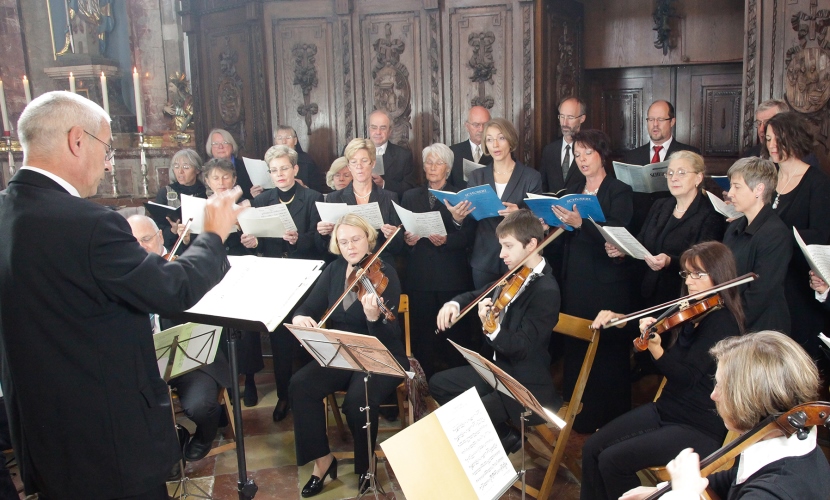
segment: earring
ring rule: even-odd
[[[755,197],[756,199],[760,197],[758,195],[757,194]]]

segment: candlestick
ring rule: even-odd
[[[136,68],[134,66],[133,78],[135,98],[136,112],[136,116],[137,124],[139,132],[143,132],[143,120],[142,103],[140,89],[139,75]]]
[[[29,81],[26,75],[24,75],[23,78],[23,86],[27,105],[32,100],[30,87],[29,85]]]
[[[108,98],[107,79],[104,72],[102,71],[100,79],[103,99],[103,107],[106,113],[109,114],[109,103]]]
[[[70,92],[74,93],[76,92],[75,79],[75,78],[72,72],[70,72],[69,80]]]
[[[146,145],[144,141],[144,135],[139,128],[139,137],[140,159],[141,186],[141,190],[140,194],[143,196],[149,196],[148,169],[146,161],[145,150]]]
[[[10,136],[11,132],[11,128],[9,120],[5,97],[4,88],[2,80],[0,80],[0,113],[2,113],[2,121],[4,130],[3,135],[6,136]]]

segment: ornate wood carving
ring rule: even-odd
[[[313,43],[297,43],[292,48],[292,52],[295,61],[294,72],[294,85],[298,85],[302,90],[304,102],[297,107],[297,113],[304,118],[307,128],[307,133],[311,135],[311,126],[312,116],[318,114],[318,107],[317,103],[311,101],[311,91],[318,86],[316,63],[317,45]]]
[[[341,30],[342,55],[343,87],[343,96],[345,120],[345,141],[349,141],[354,138],[355,123],[354,122],[354,106],[352,86],[353,78],[351,67],[352,67],[351,34],[350,23],[348,19],[342,19],[340,24]],[[343,147],[337,147],[339,151]],[[345,147],[345,143],[341,146]]]
[[[392,129],[390,136],[393,143],[402,145],[408,143],[411,125],[410,121],[412,110],[412,95],[409,70],[399,59],[406,49],[406,44],[402,38],[392,38],[392,24],[387,22],[383,26],[384,36],[374,40],[372,47],[374,51],[375,63],[371,69],[372,85],[372,100],[373,108],[384,110],[393,118]],[[375,24],[372,29],[377,30],[379,24]],[[404,30],[408,29],[408,25],[403,25]]]
[[[736,86],[727,86],[713,87],[703,87],[704,101],[703,133],[702,155],[735,156],[740,154],[739,127],[741,112],[741,89]]]
[[[755,112],[757,84],[756,80],[757,62],[758,24],[757,0],[747,0],[746,34],[746,52],[744,64],[744,87],[743,132],[742,149],[747,149],[753,146],[755,134],[754,117]]]
[[[644,117],[643,108],[643,88],[636,89],[607,90],[602,93],[602,121],[604,130],[608,133],[612,143],[612,150],[614,154],[620,154],[640,146],[641,125],[642,117]]]
[[[521,129],[520,134],[523,138],[521,154],[524,164],[530,164],[533,150],[533,112],[532,108],[533,102],[533,74],[534,76],[532,45],[533,19],[533,9],[532,4],[522,6],[522,72],[523,76],[522,87]]]
[[[428,13],[429,33],[429,56],[430,78],[430,89],[431,125],[431,133],[425,130],[425,137],[431,137],[433,144],[441,141],[441,114],[440,89],[441,71],[439,47],[439,12],[435,10]]]
[[[242,143],[246,143],[246,135],[244,119],[245,115],[243,92],[243,82],[237,71],[236,66],[238,59],[238,52],[230,46],[230,36],[225,36],[223,48],[219,55],[219,69],[221,76],[218,82],[217,97],[217,106],[223,127],[236,137],[240,139]]]
[[[493,50],[492,46],[495,41],[495,34],[491,31],[484,32],[474,32],[469,34],[468,38],[468,42],[473,51],[467,65],[472,71],[472,75],[468,78],[477,85],[478,94],[470,100],[470,106],[481,106],[489,109],[493,108],[494,100],[491,96],[486,95],[486,89],[485,84],[494,85],[493,75],[497,72],[493,58]]]
[[[570,26],[577,23],[571,23],[567,21],[562,21],[562,34],[559,38],[558,43],[559,61],[556,67],[556,85],[558,100],[562,100],[565,96],[578,95],[578,60],[575,53],[578,41],[575,38],[574,29]]]

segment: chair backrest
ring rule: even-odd
[[[406,355],[411,358],[412,354],[411,350],[410,329],[409,304],[408,295],[404,294],[401,294],[398,309],[398,313],[403,316],[403,326],[405,337],[405,343]]]

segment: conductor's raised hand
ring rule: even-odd
[[[471,202],[466,200],[462,201],[454,206],[450,204],[448,200],[444,200],[445,205],[452,215],[454,220],[460,224],[474,209]]]
[[[318,326],[317,322],[311,317],[298,315],[292,319],[292,324],[298,326],[317,328]]]
[[[204,231],[217,234],[224,242],[236,224],[238,209],[234,203],[242,194],[242,189],[236,186],[232,189],[218,194],[212,197],[207,203],[205,208]]]
[[[447,303],[439,310],[437,318],[437,326],[439,330],[444,331],[451,327],[453,322],[458,318],[460,311],[458,307],[454,302]]]

